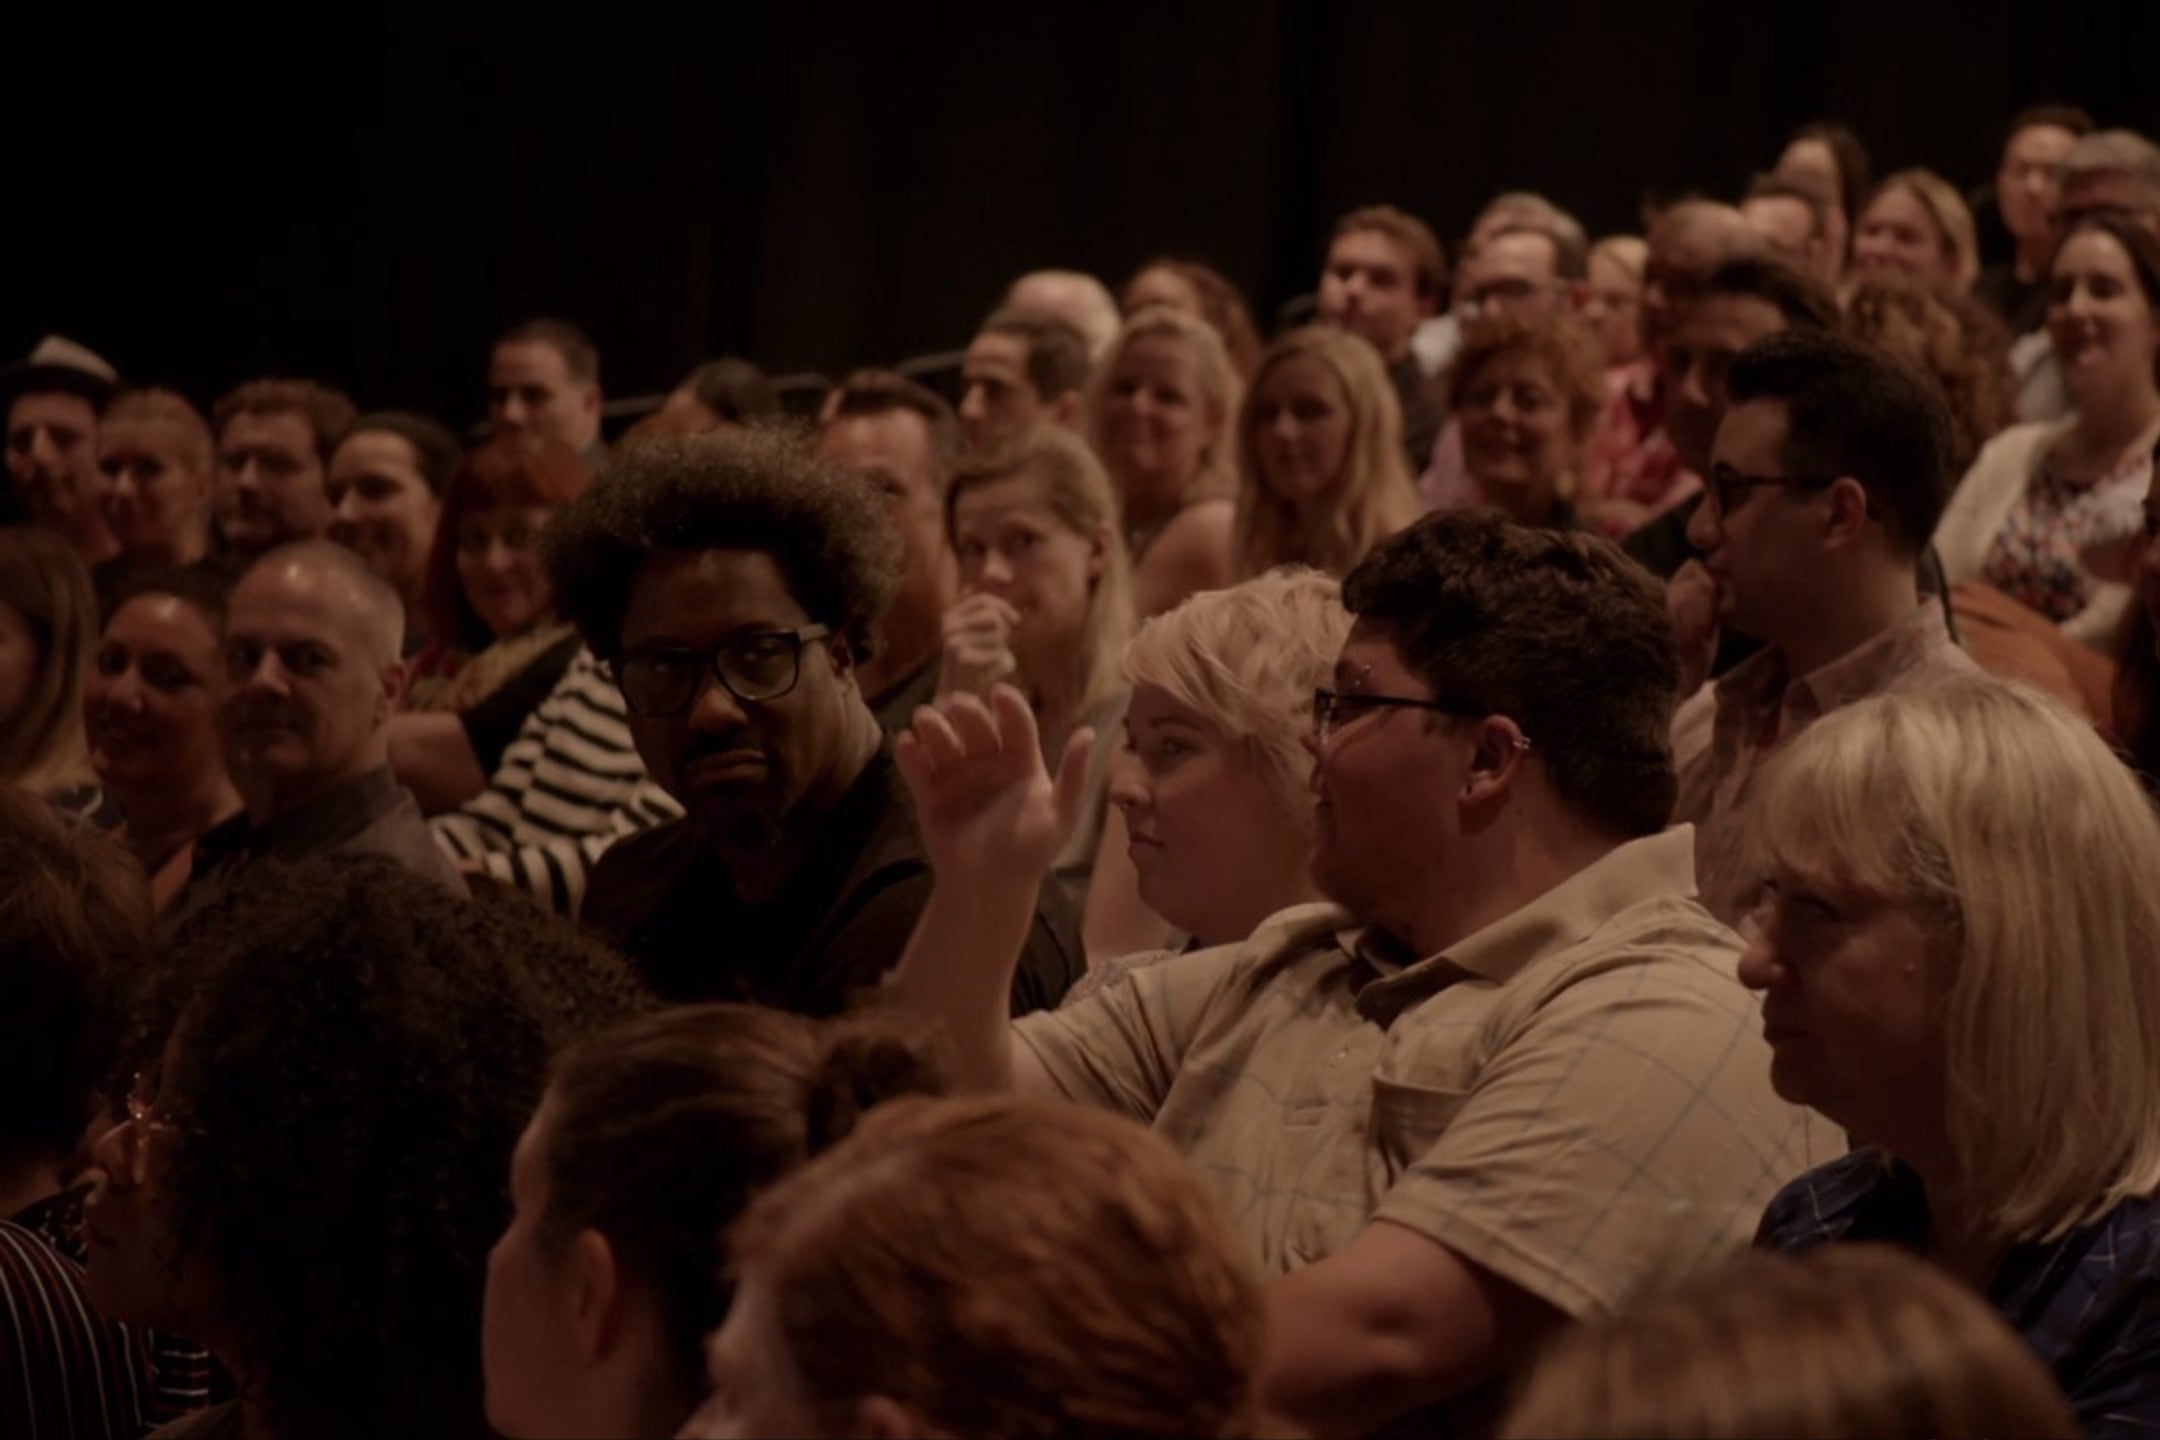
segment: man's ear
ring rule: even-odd
[[[377,724],[385,723],[390,715],[396,713],[407,690],[411,677],[411,667],[401,659],[388,662],[381,671],[381,689],[377,711]]]
[[[851,676],[858,662],[849,639],[843,632],[836,629],[826,637],[824,643],[835,674],[843,678]]]
[[[1825,544],[1832,549],[1848,548],[1857,543],[1865,530],[1869,519],[1869,503],[1865,488],[1858,480],[1848,476],[1837,479],[1828,489],[1829,512],[1825,528]]]
[[[603,398],[600,386],[596,383],[590,383],[583,386],[582,407],[589,416],[598,417],[601,413]]]
[[[1463,797],[1464,804],[1481,804],[1505,798],[1518,778],[1532,744],[1515,721],[1505,715],[1491,715],[1481,721],[1469,771],[1465,777]]]
[[[569,1242],[563,1260],[571,1292],[574,1333],[580,1357],[589,1363],[600,1360],[614,1347],[622,1330],[623,1281],[609,1242],[599,1231],[586,1227]]]

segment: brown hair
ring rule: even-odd
[[[1567,407],[1570,432],[1578,444],[1586,439],[1603,409],[1603,373],[1599,346],[1577,321],[1565,316],[1536,320],[1510,311],[1481,317],[1464,328],[1461,344],[1446,381],[1450,409],[1459,410],[1479,370],[1498,359],[1522,356],[1544,364]]]
[[[1221,335],[1233,366],[1250,383],[1261,361],[1262,343],[1247,302],[1227,278],[1211,267],[1198,261],[1159,254],[1136,268],[1121,297],[1121,307],[1129,313],[1133,307],[1124,295],[1129,295],[1141,277],[1154,270],[1167,270],[1191,286],[1198,300],[1201,316]]]
[[[464,517],[503,506],[563,508],[590,487],[594,475],[584,459],[563,442],[550,436],[497,434],[467,452],[445,486],[434,540],[428,562],[424,602],[435,633],[473,650],[483,648],[497,639],[468,600],[457,570],[458,533]]]
[[[1979,1296],[1917,1258],[1886,1247],[1833,1244],[1798,1258],[1757,1251],[1665,1295],[1563,1333],[1544,1352],[1499,1433],[1510,1440],[1569,1440],[1604,1436],[1819,1440],[1878,1435],[2074,1437],[2083,1433],[2042,1361]]]
[[[934,1431],[999,1439],[1077,1434],[1228,1436],[1252,1433],[1263,1320],[1260,1293],[1212,1196],[1167,1142],[1130,1120],[1065,1101],[992,1096],[947,1100],[901,1100],[870,1115],[852,1137],[754,1200],[730,1241],[737,1272],[770,1287],[779,1326],[808,1391],[838,1405],[876,1394],[909,1408]]]
[[[0,784],[18,785],[44,793],[93,780],[83,722],[83,691],[98,639],[99,613],[91,576],[80,554],[60,536],[40,527],[0,528],[0,605],[17,612],[36,646],[36,666],[28,691],[13,714],[0,714]]]
[[[600,363],[597,349],[585,331],[574,323],[561,319],[544,317],[523,322],[503,334],[496,342],[497,347],[508,344],[544,344],[556,350],[563,358],[567,375],[573,382],[597,386],[600,380]]]
[[[1676,789],[1669,730],[1680,671],[1660,584],[1615,545],[1587,534],[1517,526],[1484,509],[1434,513],[1379,545],[1343,583],[1346,609],[1383,630],[1410,669],[1432,687],[1436,699],[1460,711],[1509,715],[1532,741],[1555,795],[1580,817],[1617,836],[1632,838],[1660,831],[1669,821]]]
[[[723,1319],[733,1294],[722,1272],[722,1234],[755,1192],[841,1139],[869,1106],[901,1094],[937,1092],[943,1084],[922,1053],[894,1033],[863,1022],[819,1022],[752,1005],[711,1004],[676,1008],[625,1022],[566,1049],[552,1064],[544,1151],[548,1198],[540,1234],[557,1250],[587,1227],[603,1234],[621,1264],[655,1294],[685,1415],[705,1389],[704,1339]]]
[[[928,433],[934,479],[940,492],[947,487],[961,448],[958,421],[951,405],[935,392],[893,370],[863,369],[850,373],[836,388],[824,424],[849,416],[873,416],[902,410],[920,417]]]
[[[1447,276],[1443,250],[1432,229],[1422,220],[1394,206],[1376,205],[1353,210],[1339,219],[1331,232],[1331,240],[1353,232],[1375,231],[1388,235],[1411,251],[1417,295],[1432,298],[1437,305],[1445,295]]]
[[[214,431],[221,438],[230,420],[238,415],[297,414],[309,425],[319,462],[326,468],[336,448],[351,428],[358,412],[345,393],[308,379],[264,378],[248,381],[221,397],[213,408]]]
[[[1977,301],[1906,282],[1882,278],[1859,286],[1848,301],[1840,329],[1848,337],[1876,346],[1932,379],[1944,398],[1952,425],[1952,474],[1962,477],[1983,443],[2014,421],[2014,382],[2008,358],[2009,336],[2001,321]]]
[[[1854,217],[1854,230],[1857,235],[1861,218],[1877,198],[1892,190],[1904,190],[1927,212],[1936,229],[1940,257],[1950,276],[1950,288],[1960,295],[1970,290],[1978,274],[1979,257],[1976,227],[1970,208],[1955,187],[1933,171],[1922,168],[1908,168],[1885,177],[1874,189],[1860,215]]]
[[[1041,403],[1051,403],[1070,393],[1084,392],[1094,363],[1085,335],[1068,322],[1049,312],[1007,305],[992,312],[980,325],[980,333],[1006,334],[1021,340],[1025,347],[1025,369],[1029,383]]]

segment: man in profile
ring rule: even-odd
[[[1008,307],[992,312],[967,348],[961,371],[962,398],[957,412],[966,447],[974,450],[1035,423],[1049,423],[1077,430],[1092,361],[1084,338],[1068,324],[1049,314]]]

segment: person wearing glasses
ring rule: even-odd
[[[785,435],[746,433],[644,443],[623,449],[609,478],[567,509],[547,534],[553,589],[591,650],[610,667],[628,712],[631,737],[650,775],[683,807],[684,817],[614,843],[593,870],[581,918],[628,956],[665,1001],[748,1000],[806,1014],[834,1013],[896,962],[930,887],[929,867],[904,790],[857,677],[897,583],[898,545],[883,507],[864,505],[861,478],[817,459]],[[1081,969],[1076,918],[1059,895],[1031,909],[1026,962],[1010,996],[1018,1011],[1053,1004]]]
[[[1741,943],[1694,899],[1693,832],[1667,828],[1675,786],[1668,737],[1678,658],[1657,585],[1607,541],[1466,511],[1434,514],[1379,545],[1343,582],[1353,625],[1313,706],[1316,883],[1328,900],[1271,915],[1248,938],[1133,969],[1075,1005],[1008,1024],[1002,1002],[1030,901],[1078,808],[1088,744],[1076,738],[1050,778],[1024,697],[1009,687],[924,710],[896,747],[938,875],[935,891],[888,992],[896,1006],[943,1027],[958,1087],[1060,1094],[1149,1122],[1218,1185],[1246,1245],[1271,1276],[1262,1402],[1292,1425],[1319,1433],[1366,1433],[1388,1423],[1439,1434],[1491,1423],[1492,1382],[1567,1316],[1609,1310],[1650,1280],[1672,1280],[1742,1250],[1777,1185],[1835,1150],[1771,1090],[1759,1013],[1735,978]]]
[[[1745,841],[1759,769],[1821,716],[1867,696],[1976,668],[1950,634],[1939,602],[1923,599],[1917,572],[1951,487],[1951,421],[1930,379],[1870,345],[1813,331],[1793,331],[1761,340],[1735,359],[1723,385],[1731,401],[1718,428],[1703,500],[1689,521],[1712,616],[1687,675],[1700,681],[1721,625],[1763,640],[1764,648],[1688,698],[1674,719],[1674,749],[1680,785],[1673,819],[1698,827],[1697,873],[1705,905],[1732,924],[1754,907],[1759,878]]]

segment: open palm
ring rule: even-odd
[[[1068,743],[1054,783],[1043,764],[1036,721],[1024,697],[1012,685],[996,685],[986,701],[959,693],[918,711],[912,727],[897,738],[894,757],[914,799],[920,835],[940,876],[949,879],[978,875],[1038,877],[1047,872],[1077,821],[1092,733],[1083,729]]]

